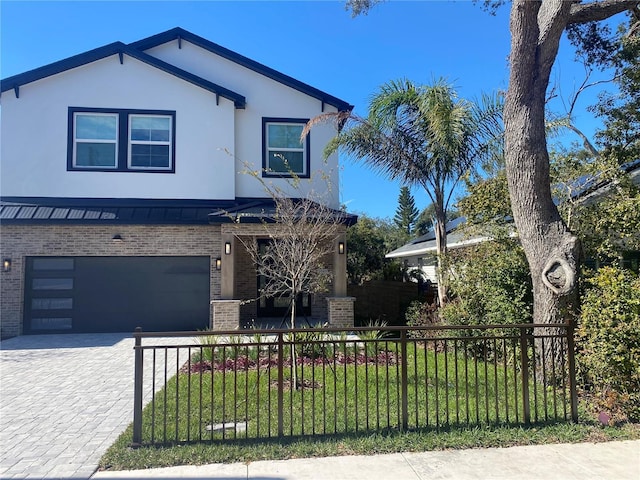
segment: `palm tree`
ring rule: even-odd
[[[501,145],[502,124],[501,119],[502,106],[500,97],[485,96],[479,104],[460,99],[451,85],[440,79],[432,85],[422,86],[407,80],[392,81],[383,85],[371,100],[367,118],[360,118],[350,112],[344,112],[335,116],[342,130],[324,149],[327,156],[339,150],[362,160],[378,172],[392,180],[399,180],[404,184],[421,186],[433,202],[435,209],[435,231],[438,261],[438,295],[441,306],[447,301],[446,275],[444,264],[446,253],[446,216],[456,185],[476,165],[495,157],[496,147]],[[309,127],[318,122],[329,120],[330,114],[312,120]]]

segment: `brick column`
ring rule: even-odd
[[[233,330],[239,328],[240,320],[240,300],[212,300],[213,312],[211,330]]]
[[[355,297],[327,297],[328,307],[328,319],[330,327],[346,328],[350,328],[354,326],[354,307]]]

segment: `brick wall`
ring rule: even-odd
[[[233,233],[247,239],[254,237],[267,238],[264,224],[235,224],[180,226],[124,225],[5,225],[0,226],[0,250],[2,258],[12,258],[12,271],[0,273],[0,332],[3,337],[22,334],[25,256],[209,256],[211,260],[210,295],[211,300],[221,299],[221,272],[215,269],[215,258],[226,259],[222,252],[221,233]],[[235,262],[234,299],[251,300],[257,297],[257,278],[255,266],[241,242],[237,241],[233,257]],[[333,296],[332,285],[328,292],[312,295],[312,321],[323,323],[329,318],[327,298]],[[255,318],[257,313],[257,301],[245,302],[240,308],[241,324]],[[329,255],[325,263],[329,271],[333,270],[333,256]],[[121,235],[123,241],[115,243],[112,239],[115,234]],[[277,230],[277,224],[268,226]]]
[[[342,328],[349,328],[354,326],[354,306],[355,298],[351,297],[330,297],[326,299],[328,306],[328,320],[331,327]]]
[[[233,330],[238,328],[240,315],[240,300],[216,300],[212,302],[213,316],[210,327],[211,330]]]
[[[22,334],[24,286],[24,269],[26,256],[211,256],[210,299],[220,298],[220,272],[215,269],[215,259],[221,256],[220,227],[205,225],[186,226],[96,225],[2,225],[0,232],[0,249],[2,258],[12,258],[12,271],[1,273],[0,300],[1,304],[0,315],[2,337]],[[118,242],[112,241],[112,237],[117,234],[121,235],[124,241]]]
[[[277,235],[279,227],[278,225],[257,223],[259,224],[222,224],[221,234],[232,234],[242,239],[236,242],[236,249],[234,254],[235,268],[235,282],[234,287],[235,293],[234,297],[249,301],[240,306],[240,325],[250,325],[252,320],[257,319],[258,299],[257,301],[258,289],[256,268],[245,246],[260,239],[265,239],[272,235]],[[316,323],[323,323],[328,320],[328,314],[327,298],[333,296],[333,286],[329,284],[327,292],[312,294],[311,315],[310,321]],[[329,271],[333,272],[333,255],[328,255],[323,263]],[[340,227],[341,232],[347,227]]]

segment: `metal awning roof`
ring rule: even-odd
[[[164,200],[140,199],[94,199],[5,197],[0,199],[0,222],[4,224],[171,224],[207,224],[272,222],[276,218],[275,203],[273,199],[239,198],[232,200]],[[357,216],[336,211],[336,216],[343,224],[352,225],[357,221]]]

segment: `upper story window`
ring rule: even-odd
[[[74,166],[82,167],[117,168],[118,116],[113,114],[83,113],[76,113],[74,118],[75,126]]]
[[[174,172],[175,134],[175,112],[70,108],[69,117],[68,170],[96,171],[134,171],[157,172]]]
[[[130,153],[129,158],[129,168],[171,168],[171,127],[172,119],[168,116],[158,116],[130,115],[129,144]]]
[[[302,142],[300,138],[304,127],[308,120],[304,119],[263,118],[263,176],[271,176],[286,177],[295,176],[309,178],[310,162],[309,154],[310,146],[310,134]]]

